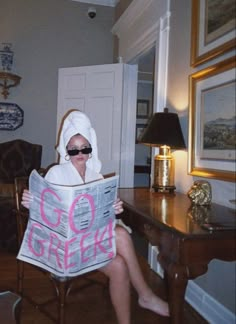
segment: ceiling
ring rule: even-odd
[[[120,0],[71,0],[74,1],[85,3],[96,5],[102,5],[106,6],[115,7],[119,1]]]

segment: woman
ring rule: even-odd
[[[45,178],[50,182],[62,185],[77,185],[104,178],[100,175],[101,163],[98,158],[96,134],[87,116],[83,113],[79,111],[72,111],[64,121],[60,137],[59,145],[57,149],[60,155],[60,164],[52,167],[47,173]],[[169,311],[168,304],[154,294],[145,281],[138,262],[130,235],[123,227],[116,225],[116,247],[117,253],[114,259],[105,266],[97,270],[104,273],[109,279],[109,287],[112,303],[116,312],[117,318],[119,324],[131,324],[130,313],[130,282],[138,293],[139,301],[140,306],[163,316],[169,316]],[[28,208],[32,197],[28,190],[23,192],[22,205]],[[114,204],[115,214],[123,213],[123,202],[118,198]]]

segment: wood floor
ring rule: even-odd
[[[104,288],[99,285],[93,285],[82,290],[71,296],[67,308],[66,324],[117,324],[107,289],[104,293]],[[0,251],[0,291],[5,291],[7,290],[16,291],[16,255]],[[27,266],[27,282],[26,286],[27,291],[31,293],[40,300],[42,300],[52,294],[52,290],[49,284],[45,284],[45,278],[42,274],[35,270],[31,266]],[[132,324],[165,324],[170,323],[169,319],[157,315],[147,310],[140,308],[137,303],[137,294],[132,290]],[[23,301],[22,305],[21,324],[52,324],[51,320],[34,308],[28,302]],[[148,282],[156,293],[162,298],[166,297],[163,281],[149,268],[144,258],[140,256],[139,258],[142,269]],[[200,317],[188,304],[184,304],[184,320],[183,324],[206,324],[207,322]],[[101,274],[96,273],[97,279],[104,280]],[[56,308],[52,304],[50,311],[55,312]]]

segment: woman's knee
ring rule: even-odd
[[[127,276],[128,272],[128,269],[125,261],[121,256],[117,255],[110,263],[101,269],[101,271],[105,273],[108,277],[115,276],[119,277],[122,276]]]
[[[128,234],[127,230],[120,226],[117,226],[115,232],[116,230],[116,240],[118,243],[122,243],[122,244],[126,245],[131,242],[131,238],[129,232]]]

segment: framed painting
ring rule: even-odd
[[[148,124],[136,124],[136,143],[138,143],[143,132],[147,125]]]
[[[231,58],[190,75],[189,79],[190,87],[189,135],[188,170],[189,174],[197,176],[217,179],[227,181],[235,182],[235,159],[236,137],[235,130],[236,125],[235,94],[236,78],[235,59]]]
[[[136,117],[138,118],[142,118],[144,119],[148,118],[150,113],[149,108],[150,110],[149,104],[149,100],[139,99],[137,101],[137,112]]]
[[[191,65],[193,67],[212,59],[228,51],[232,50],[235,46],[235,31],[236,33],[235,25],[236,21],[235,16],[236,4],[235,0],[192,0],[192,22],[191,45]]]

